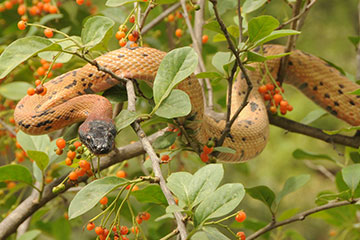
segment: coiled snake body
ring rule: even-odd
[[[107,153],[113,148],[116,131],[112,118],[112,110],[110,102],[105,98],[94,93],[103,91],[119,83],[108,74],[97,70],[95,66],[88,64],[83,67],[66,73],[53,79],[45,84],[48,92],[43,96],[25,96],[17,105],[14,116],[18,127],[26,133],[35,135],[47,133],[59,129],[77,122],[85,121],[79,128],[80,140],[96,154],[102,154]],[[358,85],[350,81],[337,70],[318,58],[297,50],[290,55],[286,82],[296,86],[315,102],[337,117],[353,125],[360,125],[359,96],[347,94],[358,89]],[[267,143],[269,125],[266,108],[257,88],[264,74],[264,66],[255,64],[256,71],[247,71],[255,87],[248,99],[249,103],[235,121],[228,136],[225,140],[224,145],[236,150],[236,154],[223,153],[218,156],[221,161],[230,162],[244,161],[252,158],[261,152]],[[139,47],[131,49],[123,48],[110,52],[95,59],[100,65],[107,68],[122,78],[143,80],[152,85],[159,65],[166,53],[152,48]],[[192,115],[196,117],[191,127],[196,131],[195,137],[200,143],[205,144],[211,136],[219,138],[225,126],[225,120],[215,118],[205,112],[201,87],[194,76],[190,76],[178,85],[178,88],[184,91],[189,95],[192,105]],[[247,88],[245,80],[239,75],[233,86],[231,112],[234,113],[241,104]],[[284,52],[284,47],[276,45],[266,45],[263,49],[264,55],[276,55]],[[279,68],[280,58],[268,61],[266,65],[275,79]]]

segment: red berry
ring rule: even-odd
[[[275,94],[273,97],[274,100],[277,105],[281,102],[282,99],[283,101],[283,97],[279,94]]]
[[[169,161],[170,158],[169,155],[166,154],[161,157],[161,161],[165,162]]]
[[[148,212],[145,212],[143,213],[141,218],[145,221],[149,220],[151,216]]]
[[[119,42],[119,44],[122,48],[123,47],[126,45],[126,40],[125,39],[121,39]]]
[[[264,93],[264,100],[267,101],[271,100],[271,95],[266,93],[265,95]]]
[[[69,175],[69,179],[73,181],[75,181],[79,178],[78,177],[77,173],[73,172],[72,171]]]
[[[209,157],[208,154],[207,154],[203,152],[203,153],[200,154],[200,157],[202,161],[206,163],[207,162],[209,161]]]
[[[72,163],[72,159],[68,158],[65,159],[65,163],[67,166],[71,166],[73,162]],[[59,153],[59,155],[60,155],[60,154]]]
[[[95,228],[95,233],[98,235],[102,235],[104,233],[104,229],[101,227],[99,226]]]
[[[101,203],[99,204],[106,205],[108,203],[108,199],[105,195],[102,199],[101,198],[99,202]]]
[[[74,152],[70,150],[69,150],[67,154],[67,157],[71,159],[72,161],[76,156],[76,152]]]
[[[269,110],[271,111],[269,112],[275,113],[273,114],[277,113],[277,108],[275,106],[271,106]]]
[[[127,174],[126,173],[124,170],[120,170],[116,172],[116,176],[120,178],[125,178]]]
[[[114,225],[112,229],[113,232],[117,232],[117,227]]]
[[[213,151],[213,147],[209,148],[208,146],[204,145],[203,149],[203,153],[208,154],[209,154]]]
[[[41,76],[45,75],[46,71],[43,67],[39,67],[37,70],[37,74],[40,76]]]
[[[64,149],[66,145],[66,141],[62,138],[60,138],[56,140],[56,144],[59,149]]]
[[[289,104],[287,107],[287,109],[288,111],[292,111],[293,110],[293,106]]]
[[[19,30],[24,30],[26,27],[26,23],[25,22],[21,20],[22,21],[19,21],[17,25]]]
[[[180,38],[183,34],[183,30],[181,29],[176,29],[175,34],[176,36]]]
[[[243,232],[237,232],[236,236],[239,238],[237,239],[244,240],[246,239],[245,233]]]
[[[40,81],[39,79],[35,81],[35,86],[39,86],[41,83],[41,79]]]
[[[125,32],[121,31],[118,31],[115,36],[117,40],[118,39],[119,40],[125,37],[126,36]]]
[[[132,15],[129,19],[130,24],[131,23],[134,23],[135,21],[135,15]]]
[[[91,231],[92,230],[95,228],[95,224],[93,222],[89,222],[87,225],[87,230]]]
[[[261,94],[265,94],[267,92],[267,88],[266,85],[262,85],[258,88],[258,92]]]
[[[90,170],[91,166],[89,162],[85,160],[80,160],[79,163],[79,167],[87,171],[88,170]]]
[[[80,146],[83,144],[82,143],[78,141],[76,141],[76,143],[75,141],[73,145],[77,148],[76,149]]]
[[[78,5],[82,5],[84,2],[84,0],[76,0],[76,2]]]
[[[202,43],[204,44],[208,42],[208,37],[209,39],[208,35],[203,35],[202,38]]]
[[[34,88],[30,88],[27,90],[27,94],[30,96],[34,95],[35,93],[35,89]]]
[[[240,223],[244,221],[246,218],[246,213],[243,211],[239,211],[237,215],[235,216],[235,220]]]
[[[266,87],[268,91],[272,91],[275,87],[272,83],[268,83],[267,82]]]
[[[136,222],[139,224],[141,224],[143,220],[140,216],[136,216]]]
[[[120,230],[120,234],[123,235],[124,235],[128,234],[129,230],[127,226],[121,226]]]
[[[52,29],[48,28],[47,27],[44,31],[44,35],[48,38],[52,38],[53,37],[53,33]]]

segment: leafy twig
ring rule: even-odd
[[[333,208],[354,204],[360,200],[360,197],[349,201],[331,202],[327,204],[310,209],[300,213],[288,219],[278,222],[272,222],[246,238],[248,240],[252,240],[257,238],[262,235],[271,230],[279,227],[285,225],[298,221],[302,221],[308,216],[318,212]]]

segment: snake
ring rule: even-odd
[[[112,115],[112,106],[108,99],[95,93],[101,92],[121,83],[106,72],[98,70],[96,66],[89,63],[80,68],[69,71],[45,83],[47,90],[45,96],[35,95],[31,96],[27,95],[19,101],[15,109],[14,116],[17,127],[24,132],[31,135],[45,134],[65,127],[77,122],[83,122],[79,127],[78,131],[80,140],[96,155],[108,154],[114,147],[117,132]],[[285,82],[296,87],[312,100],[333,115],[351,125],[360,125],[360,97],[349,93],[360,88],[357,84],[351,81],[338,70],[327,62],[315,56],[295,49],[289,56]],[[265,67],[263,63],[252,63],[253,70],[246,71],[254,87],[247,99],[248,103],[235,120],[222,146],[234,149],[235,153],[220,153],[217,157],[219,161],[236,163],[251,159],[260,154],[265,147],[269,137],[269,124],[267,108],[262,96],[257,90],[259,85],[270,81],[270,76],[265,74]],[[121,47],[98,57],[94,60],[101,66],[110,70],[122,79],[142,80],[152,87],[159,66],[166,53],[150,47]],[[224,118],[205,107],[204,102],[203,90],[197,78],[192,74],[178,84],[177,88],[187,93],[190,99],[192,108],[188,118],[192,120],[189,128],[193,130],[193,138],[200,144],[205,144],[211,139],[219,139],[227,123]],[[231,117],[241,105],[246,95],[247,86],[243,72],[237,76],[233,83],[231,101]],[[286,50],[282,45],[264,45],[261,51],[266,56],[281,54]],[[272,77],[276,79],[279,71],[280,57],[266,61],[266,66]]]

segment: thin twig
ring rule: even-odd
[[[150,2],[143,15],[140,21],[139,32],[142,32],[142,30],[145,24],[146,19],[150,12],[156,5],[151,2]]]
[[[308,136],[324,141],[328,143],[335,143],[356,148],[360,147],[360,136],[356,135],[352,137],[339,134],[330,135],[325,133],[320,129],[316,128],[306,125],[300,123],[286,118],[274,115],[269,112],[268,114],[269,120],[271,124],[282,128],[291,132],[299,133]]]
[[[159,15],[149,23],[142,28],[141,33],[143,35],[150,30],[156,25],[159,23],[167,16],[171,13],[175,11],[176,9],[180,7],[180,3],[177,3],[173,5],[172,6],[165,10]]]
[[[228,80],[227,95],[227,107],[226,118],[226,122],[229,122],[230,120],[231,112],[232,92],[233,80],[238,66],[235,61],[235,63],[231,71],[231,73],[227,80]]]
[[[242,24],[241,6],[241,0],[238,0],[238,10],[237,8],[238,13],[239,29],[239,44],[243,41],[243,37]]]
[[[309,11],[311,7],[315,4],[317,0],[313,0],[308,4],[307,4],[300,13],[287,21],[279,25],[280,26],[275,29],[278,30],[283,28],[287,25],[293,22],[298,20],[301,17],[307,12]]]
[[[249,77],[243,64],[242,63],[238,53],[238,51],[231,39],[226,27],[220,16],[218,12],[217,5],[217,0],[209,0],[211,1],[213,5],[213,9],[218,23],[219,23],[221,29],[228,43],[229,48],[235,56],[237,64],[240,68],[243,74],[247,84],[247,91],[241,105],[232,117],[231,120],[226,122],[226,125],[220,138],[217,142],[218,145],[221,146],[225,140],[225,139],[230,131],[232,124],[233,124],[240,113],[246,106],[248,103],[248,98],[253,87],[252,83]]]
[[[155,175],[159,180],[160,187],[169,205],[176,205],[174,198],[171,193],[167,186],[164,178],[161,171],[160,166],[160,161],[145,133],[138,122],[133,122],[132,126],[134,130],[137,134],[146,152],[149,156],[151,160],[152,164],[153,171]],[[128,81],[126,85],[127,92],[128,98],[128,111],[136,111],[135,104],[136,99],[134,87],[132,81]],[[181,213],[175,212],[174,214],[179,232],[182,240],[186,240],[187,236],[186,228],[184,222],[182,221],[183,217]]]
[[[283,221],[277,222],[272,222],[246,238],[247,240],[251,240],[255,239],[269,231],[270,231],[281,226],[289,224],[295,222],[299,221],[303,221],[306,217],[315,213],[329,209],[353,204],[357,203],[360,199],[359,197],[355,199],[349,201],[331,202],[327,204],[310,209],[300,213],[290,218]]]
[[[8,131],[13,135],[16,136],[16,132],[15,132],[14,128],[9,125],[0,118],[0,125],[1,125]]]

